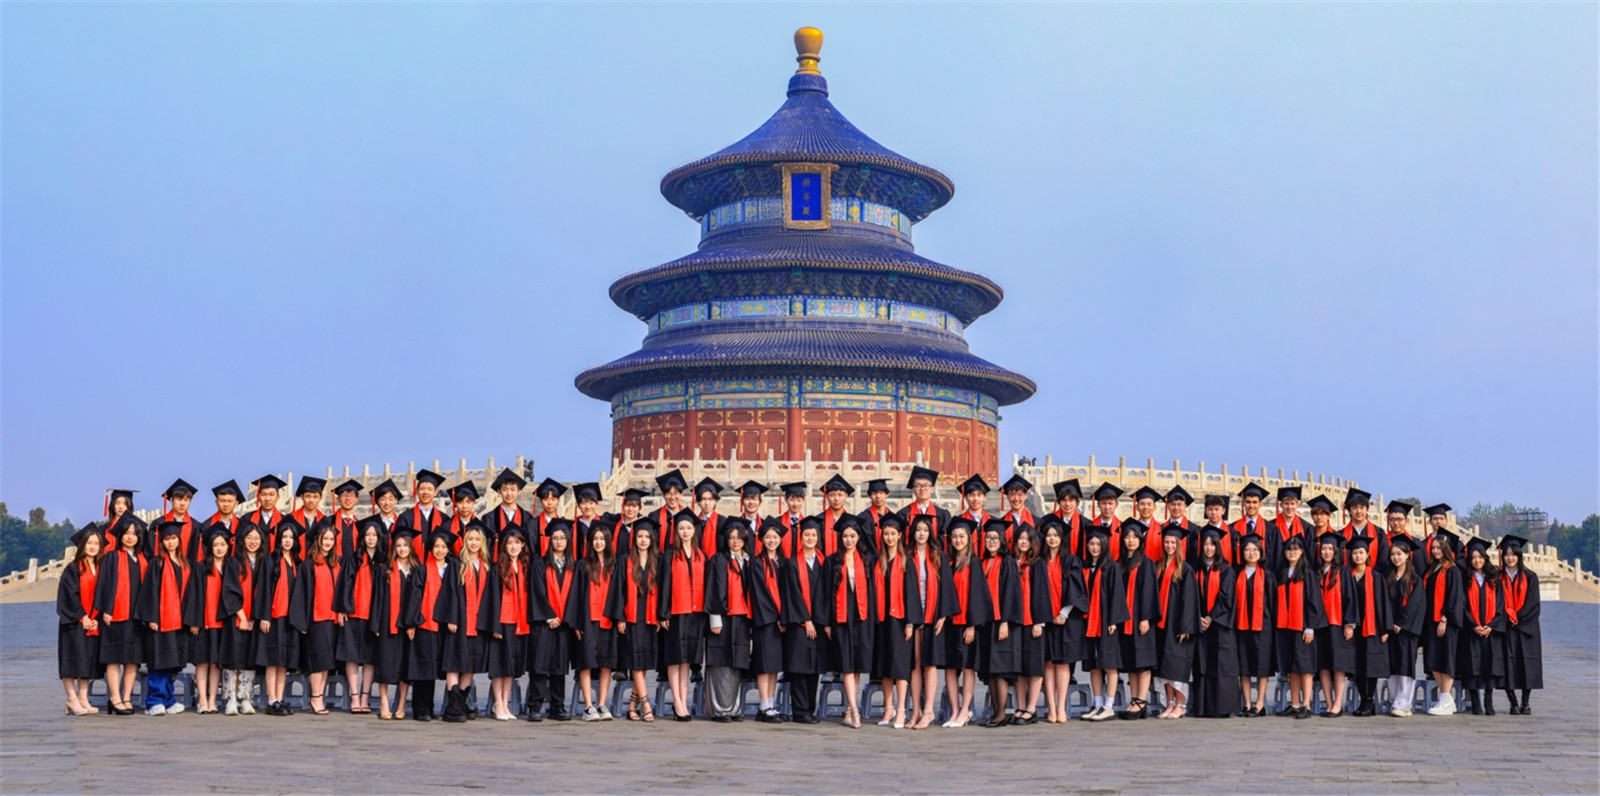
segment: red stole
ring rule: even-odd
[[[809,564],[803,554],[797,559],[799,579],[803,599],[808,616],[810,614],[814,605],[811,595],[811,571],[816,566],[820,566],[820,559],[815,559]]]
[[[487,561],[480,560],[476,569],[470,562],[462,561],[459,565],[464,576],[465,610],[463,624],[466,636],[473,637],[478,635],[478,618],[484,592],[488,583]]]
[[[239,560],[239,577],[243,599],[242,611],[247,622],[253,621],[254,583],[254,576],[256,565],[252,565],[247,556]]]
[[[142,576],[146,569],[145,561],[129,551],[119,550],[114,554],[113,564],[116,568],[116,593],[114,597],[111,615],[105,619],[110,622],[127,621],[131,615],[130,562],[137,562]]]
[[[636,553],[630,555],[623,569],[625,578],[624,593],[628,595],[626,602],[624,615],[625,621],[631,624],[639,621],[637,614],[637,590],[646,588],[647,580],[641,580],[635,585],[635,569],[639,567]],[[657,610],[658,588],[650,588],[646,594],[646,610],[647,616],[644,621],[654,623]]]
[[[708,558],[716,554],[719,542],[716,538],[719,534],[719,519],[716,512],[712,511],[707,517],[702,520],[702,529],[700,550]]]
[[[1344,625],[1342,598],[1342,580],[1338,566],[1332,566],[1320,577],[1324,609],[1330,626],[1337,627]]]
[[[1516,576],[1512,577],[1502,574],[1502,584],[1508,595],[1505,605],[1507,617],[1512,624],[1517,624],[1519,620],[1519,615],[1525,603],[1529,582],[1525,569],[1519,566]]]
[[[88,561],[78,563],[79,573],[79,600],[84,616],[92,620],[98,620],[99,616],[94,607],[94,598],[99,571],[91,568]],[[99,635],[98,625],[94,630],[85,631],[87,636],[92,637]]]
[[[332,608],[333,604],[337,566],[330,561],[319,564],[313,563],[312,569],[314,573],[312,615],[312,622],[335,621],[336,615]]]
[[[1059,553],[1056,559],[1046,559],[1046,567],[1048,586],[1050,597],[1051,618],[1058,616],[1063,607],[1063,585]]]
[[[336,530],[336,541],[333,553],[336,559],[341,560],[349,552],[354,552],[362,548],[362,540],[356,537],[356,517],[353,513],[349,515],[343,514],[342,510],[335,510],[332,523]]]
[[[434,618],[434,610],[437,599],[443,584],[443,576],[439,570],[439,565],[431,558],[422,565],[424,572],[424,589],[420,608],[421,612],[421,621],[417,629],[433,632],[437,632],[439,626]]]
[[[1205,599],[1205,615],[1209,616],[1213,610],[1220,587],[1220,570],[1214,566],[1207,566],[1206,571],[1206,580],[1204,589]]]
[[[727,597],[728,603],[726,613],[730,616],[742,616],[749,618],[752,614],[744,584],[745,571],[742,562],[730,558],[727,574],[728,593]]]
[[[1034,624],[1036,619],[1032,616],[1031,595],[1031,571],[1033,567],[1029,565],[1023,565],[1019,565],[1019,584],[1023,614],[1022,622],[1025,626]],[[1040,618],[1041,623],[1044,618]]]
[[[265,619],[272,620],[280,619],[288,615],[290,600],[290,590],[295,572],[293,563],[280,556],[277,562],[277,576],[269,614]]]
[[[223,584],[221,567],[213,563],[208,562],[204,582],[204,615],[202,619],[202,627],[208,630],[221,628],[223,624],[217,617],[219,602]]]
[[[1430,572],[1426,575],[1425,580],[1432,580],[1431,588],[1433,598],[1432,602],[1431,621],[1435,622],[1444,621],[1443,613],[1446,595],[1449,567],[1441,567],[1440,569]]]
[[[1104,621],[1102,617],[1102,580],[1104,565],[1100,566],[1093,566],[1093,575],[1089,584],[1089,600],[1090,604],[1087,619],[1086,637],[1097,638],[1101,637],[1104,629]]]
[[[835,596],[835,620],[842,624],[847,623],[851,617],[850,610],[849,592],[853,591],[855,595],[855,619],[864,621],[868,618],[867,605],[867,589],[862,587],[867,576],[859,551],[851,550],[846,555],[849,561],[841,557],[840,566],[840,579]],[[855,574],[855,581],[853,585],[849,582],[848,565],[853,562]]]
[[[1180,564],[1179,558],[1174,557],[1163,570],[1160,578],[1159,601],[1159,615],[1157,627],[1165,629],[1167,623],[1169,599],[1172,581]]]
[[[1468,604],[1471,618],[1476,626],[1488,626],[1496,616],[1496,591],[1492,579],[1486,578],[1481,586],[1477,583],[1475,574],[1469,573],[1468,577],[1473,579],[1467,588]]]
[[[773,601],[775,610],[781,617],[782,602],[781,593],[778,582],[778,571],[780,559],[769,556],[765,559],[763,568],[765,575],[766,587]]]
[[[878,608],[878,621],[883,621],[890,617],[902,620],[907,620],[904,602],[905,556],[903,552],[887,562],[876,586],[876,593]]]
[[[1240,567],[1236,580],[1235,630],[1257,632],[1264,630],[1265,572],[1258,567],[1254,577],[1250,578],[1245,568]]]
[[[1126,587],[1127,600],[1130,617],[1124,624],[1123,632],[1133,634],[1137,618],[1137,611],[1136,591],[1138,574],[1141,567],[1135,566],[1129,569]]]
[[[1002,555],[998,554],[982,560],[982,568],[990,598],[992,609],[992,615],[995,621],[1001,621],[1000,617],[1001,611],[999,593]]]
[[[672,592],[669,596],[671,615],[678,615],[702,612],[704,604],[704,572],[705,558],[699,550],[693,550],[692,558],[683,556],[681,548],[674,550],[671,554],[670,564],[672,576]]]
[[[1375,572],[1369,568],[1366,572],[1359,575],[1352,573],[1352,577],[1357,581],[1361,594],[1361,613],[1360,634],[1364,637],[1372,637],[1378,635],[1375,620],[1376,607],[1374,589],[1374,583],[1377,579]]]
[[[564,622],[567,602],[575,577],[574,566],[564,566],[556,570],[552,569],[546,573],[546,596],[551,606],[555,619],[559,622]]]
[[[174,564],[169,557],[163,563],[163,570],[160,586],[160,606],[158,626],[158,632],[172,632],[182,628],[182,599],[187,586],[187,578],[183,576],[184,571]]]
[[[406,576],[397,565],[389,567],[389,587],[388,591],[389,615],[389,631],[391,635],[397,635],[400,630],[398,622],[401,611],[401,602]]]
[[[360,619],[370,619],[372,583],[370,561],[364,553],[357,561],[357,569],[352,589],[353,610],[349,616]]]
[[[590,578],[588,587],[589,613],[591,619],[597,622],[602,629],[612,629],[613,621],[604,614],[604,607],[609,590],[612,573],[609,567],[599,566],[600,575],[596,578]]]
[[[510,575],[502,582],[501,603],[498,619],[500,624],[514,626],[514,635],[527,635],[531,630],[527,614],[525,573],[521,570],[519,562],[513,560],[510,564]]]
[[[965,625],[967,621],[967,612],[970,594],[970,566],[956,566],[952,561],[953,571],[953,585],[956,592],[958,610],[951,620],[954,625]]]
[[[1277,596],[1276,628],[1297,631],[1304,631],[1304,604],[1305,588],[1303,582],[1287,582],[1277,585]]]

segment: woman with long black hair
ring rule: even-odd
[[[1085,638],[1086,618],[1089,603],[1080,560],[1068,549],[1067,526],[1059,515],[1052,513],[1041,518],[1039,526],[1043,549],[1041,559],[1044,577],[1035,588],[1045,592],[1046,604],[1044,690],[1048,706],[1047,723],[1064,723],[1068,718],[1067,702],[1073,677],[1073,666],[1086,658]]]
[[[1154,672],[1157,688],[1164,692],[1166,707],[1157,719],[1176,719],[1186,716],[1195,661],[1195,651],[1201,616],[1197,581],[1193,570],[1185,560],[1185,528],[1173,522],[1162,530],[1162,557],[1154,567],[1157,589],[1157,618],[1154,630],[1157,636],[1157,664]]]
[[[1084,545],[1083,573],[1089,606],[1086,612],[1085,647],[1087,653],[1083,666],[1090,671],[1089,683],[1094,700],[1092,709],[1079,717],[1084,721],[1103,721],[1115,717],[1113,707],[1119,682],[1118,671],[1122,664],[1122,645],[1117,631],[1130,616],[1126,591],[1123,586],[1122,570],[1111,555],[1110,531],[1106,525],[1094,525],[1087,530]]]
[[[1231,530],[1213,525],[1201,530],[1196,575],[1199,610],[1198,637],[1194,651],[1195,665],[1190,711],[1195,717],[1228,718],[1240,711],[1240,660],[1234,632],[1235,614],[1235,573],[1223,555],[1223,539]]]
[[[1505,635],[1506,654],[1505,689],[1510,706],[1509,713],[1516,715],[1531,715],[1530,691],[1543,688],[1542,647],[1542,633],[1540,625],[1540,590],[1538,576],[1524,566],[1523,550],[1528,540],[1508,533],[1499,540],[1502,593],[1507,624]],[[1520,689],[1520,703],[1514,689]]]
[[[827,575],[829,623],[823,628],[828,640],[830,669],[841,673],[845,694],[845,713],[843,725],[853,728],[860,728],[860,682],[872,670],[876,612],[874,572],[860,552],[860,529],[853,515],[843,514],[836,524],[842,547],[825,561]]]
[[[1412,715],[1420,638],[1427,628],[1427,602],[1424,579],[1414,568],[1415,552],[1419,546],[1407,533],[1391,534],[1389,541],[1389,569],[1384,581],[1390,608],[1390,631],[1386,645],[1389,671],[1388,690],[1391,705],[1390,716],[1407,717]]]
[[[1277,715],[1302,719],[1309,718],[1313,680],[1317,666],[1316,631],[1325,625],[1320,587],[1305,554],[1304,534],[1287,537],[1281,544],[1285,565],[1278,579],[1274,609],[1276,652],[1279,672],[1285,676],[1289,684],[1290,704],[1279,711]]]
[[[576,673],[576,686],[585,706],[583,721],[608,721],[614,719],[606,703],[613,672],[618,664],[617,634],[614,622],[604,613],[616,564],[616,556],[610,545],[614,528],[612,522],[597,520],[588,525],[587,544],[576,569],[579,582],[573,587],[579,594],[577,606],[583,613],[575,619],[579,630],[577,643],[572,647],[573,663]],[[578,523],[573,523],[573,534],[577,533]]]
[[[783,672],[783,578],[784,560],[780,554],[784,526],[777,518],[770,517],[763,520],[759,530],[760,552],[751,560],[746,578],[749,585],[752,632],[750,671],[755,677],[760,701],[756,720],[765,723],[781,723],[787,719],[775,708],[779,673]]]
[[[1500,572],[1488,558],[1489,541],[1474,538],[1466,547],[1467,571],[1464,581],[1467,632],[1462,635],[1458,650],[1458,674],[1468,694],[1471,713],[1475,715],[1497,715],[1493,700],[1494,689],[1503,687],[1505,658],[1505,600],[1500,588]]]
[[[1453,547],[1454,533],[1439,528],[1428,541],[1429,561],[1427,572],[1422,578],[1426,609],[1421,644],[1425,669],[1438,686],[1439,701],[1426,712],[1434,716],[1452,716],[1457,710],[1453,690],[1457,668],[1458,636],[1467,615],[1463,593],[1461,568],[1456,564]]]
[[[103,675],[104,665],[99,661],[100,615],[95,609],[95,594],[104,540],[97,527],[92,523],[77,531],[71,539],[75,549],[72,562],[64,568],[58,585],[56,606],[59,623],[58,636],[58,673],[66,693],[66,712],[73,715],[86,715],[100,712],[89,703],[89,684]]]
[[[743,720],[740,711],[740,693],[741,673],[749,667],[751,659],[751,569],[747,543],[750,529],[742,518],[736,516],[721,519],[722,539],[716,541],[720,551],[710,557],[706,566],[705,609],[708,625],[705,647],[706,706],[713,720],[720,723]]]
[[[1153,670],[1157,662],[1157,635],[1154,631],[1158,612],[1158,593],[1154,565],[1145,555],[1145,537],[1150,531],[1141,520],[1129,518],[1121,524],[1123,552],[1118,564],[1126,591],[1129,614],[1119,633],[1121,668],[1128,676],[1129,708],[1117,714],[1119,719],[1140,720],[1148,717],[1148,700]]]
[[[383,577],[384,561],[381,520],[370,518],[354,524],[349,546],[340,565],[334,610],[344,617],[336,642],[336,660],[343,664],[350,696],[349,713],[361,715],[372,714],[369,699],[373,681],[377,635],[372,623],[376,583]],[[330,523],[330,527],[338,528],[337,523]]]
[[[657,540],[657,527],[651,518],[640,516],[634,522],[630,548],[627,555],[618,559],[604,613],[615,622],[618,634],[619,667],[632,672],[632,692],[627,717],[631,721],[655,722],[655,718],[647,690],[646,675],[657,667],[659,636],[660,569]]]

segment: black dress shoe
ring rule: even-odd
[[[712,717],[712,721],[716,723],[730,723],[734,720],[728,716],[718,715]]]
[[[1286,706],[1276,712],[1275,716],[1282,717],[1289,717],[1293,716],[1298,712],[1298,708],[1292,706]]]
[[[1310,718],[1312,714],[1309,707],[1301,707],[1294,712],[1294,718],[1297,720]]]
[[[526,721],[533,723],[542,722],[545,718],[537,711],[531,711],[526,714]]]
[[[792,721],[795,723],[804,724],[817,724],[819,721],[815,715],[803,713],[792,717]]]
[[[742,722],[744,719],[743,715],[739,714],[736,714],[730,717],[731,722]]]
[[[685,714],[683,715],[675,715],[674,717],[675,721],[688,723],[694,720],[692,714]]]
[[[554,721],[563,722],[570,721],[571,717],[569,713],[563,709],[552,711],[547,717]]]

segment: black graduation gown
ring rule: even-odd
[[[188,635],[188,658],[191,663],[222,665],[226,659],[227,629],[232,616],[227,610],[223,597],[226,591],[227,568],[225,559],[222,570],[215,570],[209,561],[190,565],[189,584],[183,595],[182,605],[184,630]],[[214,587],[217,595],[216,603],[208,607],[208,591]],[[220,623],[220,627],[206,628],[208,608],[212,623]],[[198,630],[191,633],[189,627]]]
[[[1133,672],[1154,669],[1158,659],[1158,584],[1153,561],[1141,555],[1136,567],[1130,568],[1124,559],[1117,563],[1123,578],[1125,592],[1131,579],[1134,591],[1128,603],[1129,611],[1128,621],[1123,624],[1118,633],[1121,650],[1121,670]],[[1141,633],[1138,626],[1141,621],[1149,621],[1149,630]]]
[[[1265,538],[1262,563],[1268,565],[1275,573],[1280,572],[1287,567],[1286,548],[1287,539],[1296,535],[1300,536],[1305,544],[1306,558],[1317,550],[1317,542],[1312,535],[1314,531],[1312,525],[1301,520],[1295,525],[1290,526],[1291,531],[1297,526],[1301,531],[1297,534],[1282,535],[1275,519],[1266,522],[1264,528],[1259,522],[1257,531]]]
[[[1279,576],[1279,584],[1284,587],[1285,598],[1275,606],[1274,615],[1275,624],[1287,618],[1289,588],[1294,588],[1298,584],[1302,598],[1300,622],[1301,630],[1289,628],[1278,628],[1276,632],[1276,643],[1277,667],[1280,673],[1315,673],[1317,669],[1317,654],[1316,631],[1325,626],[1326,620],[1322,605],[1321,592],[1315,573],[1307,571],[1301,581],[1291,583],[1284,576]],[[1306,628],[1313,631],[1313,641],[1309,644],[1305,643],[1303,632]]]
[[[875,575],[876,571],[869,556],[861,556],[854,585],[848,583],[844,566],[845,552],[841,551],[828,557],[825,565],[827,576],[827,600],[823,610],[827,612],[831,627],[828,642],[828,670],[844,673],[868,673],[872,669],[877,616]],[[837,602],[842,590],[846,608],[844,621],[838,619]],[[866,617],[861,616],[858,609],[858,590],[865,591]]]
[[[1507,622],[1505,637],[1505,687],[1519,689],[1543,689],[1542,636],[1540,625],[1541,602],[1538,575],[1520,566],[1515,580],[1503,575],[1501,595],[1504,599]],[[1514,592],[1525,588],[1524,600],[1513,621],[1511,617]]]
[[[329,611],[336,610],[339,570],[332,560],[320,566],[310,559],[300,563],[290,601],[290,622],[300,634],[301,670],[308,672],[328,672],[337,667],[337,641],[340,628],[335,619],[316,619],[314,610],[317,602],[326,601]],[[329,576],[328,594],[319,594],[317,566],[323,567]]]
[[[619,669],[651,671],[656,668],[659,655],[659,630],[656,607],[651,601],[659,602],[660,580],[651,586],[633,563],[637,556],[630,556],[617,559],[613,573],[604,613],[618,625]],[[628,614],[631,609],[635,619],[630,620]]]
[[[374,635],[374,681],[388,686],[409,681],[409,647],[407,606],[420,603],[422,585],[420,568],[413,568],[409,574],[399,573],[398,587],[391,581],[396,572],[391,566],[384,566],[373,586],[373,605],[370,628]],[[398,603],[393,595],[397,588],[399,592]]]
[[[1247,576],[1242,592],[1237,578],[1246,569],[1240,566],[1234,570],[1233,596],[1235,609],[1233,626],[1238,656],[1239,675],[1254,678],[1270,677],[1276,674],[1276,634],[1275,625],[1277,578],[1267,568],[1258,566],[1253,576]],[[1254,617],[1256,581],[1262,578],[1262,621],[1260,630],[1246,630],[1239,616]]]
[[[160,623],[164,582],[171,570],[177,589],[180,609],[190,581],[189,574],[173,566],[164,553],[150,562],[134,618],[142,624]],[[182,670],[188,663],[190,632],[182,625],[181,617],[177,628],[165,631],[150,630],[147,635],[146,662],[150,671]]]
[[[1318,567],[1316,574],[1324,603],[1325,624],[1316,630],[1317,669],[1350,674],[1355,671],[1356,643],[1353,634],[1350,640],[1345,639],[1344,627],[1354,623],[1356,614],[1354,584],[1348,569],[1336,563],[1332,569],[1325,573]],[[1335,580],[1339,586],[1337,611],[1340,620],[1337,625],[1333,624],[1335,609],[1329,602],[1333,597],[1331,589]]]
[[[439,565],[430,555],[413,574],[417,581],[414,588],[408,588],[402,608],[403,612],[402,625],[414,631],[410,643],[406,645],[408,678],[413,682],[437,681],[444,678],[445,671],[442,665],[444,626],[438,623],[438,606],[450,586],[451,579],[456,573],[454,567],[455,559],[447,556],[445,567],[441,574],[431,610],[427,610],[426,621],[434,622],[434,629],[430,630],[425,625],[425,606],[430,579],[434,578]]]
[[[946,532],[953,516],[947,509],[930,504],[934,511],[933,515],[935,521],[930,538],[929,545],[948,555],[946,540]],[[912,530],[912,517],[911,512],[915,505],[914,500],[896,512],[904,522],[905,545],[909,550]]]
[[[85,616],[81,576],[81,563],[74,562],[67,565],[63,570],[58,584],[56,606],[59,623],[58,636],[58,676],[62,678],[98,679],[102,674],[104,668],[99,659],[99,632],[91,636],[83,627],[81,621]],[[89,597],[92,607],[95,596],[91,593]]]
[[[145,559],[136,553],[131,556],[124,550],[115,550],[102,558],[94,598],[94,609],[100,613],[100,664],[140,664],[145,662],[148,628],[135,619],[145,576]],[[119,592],[124,597],[127,615],[124,621],[111,621]]]
[[[1199,633],[1195,648],[1195,663],[1190,712],[1196,716],[1211,717],[1230,716],[1240,711],[1240,695],[1238,684],[1240,661],[1234,631],[1236,574],[1231,566],[1219,560],[1213,570],[1202,566],[1195,571],[1196,593],[1200,615],[1211,618],[1210,626]]]
[[[658,581],[661,585],[658,603],[658,620],[669,624],[661,633],[659,644],[660,661],[663,666],[682,665],[686,664],[696,666],[701,664],[706,624],[703,590],[700,605],[684,613],[675,613],[673,598],[676,589],[682,589],[690,592],[692,601],[692,569],[697,566],[704,568],[708,560],[696,546],[694,556],[686,560],[691,571],[688,583],[675,583],[674,561],[680,554],[673,550],[661,556]],[[705,574],[702,568],[702,590],[706,584]]]
[[[819,674],[827,670],[826,639],[824,629],[829,623],[829,589],[825,561],[818,555],[814,565],[806,565],[804,558],[785,559],[782,571],[782,615],[784,651],[784,672],[798,674]],[[807,638],[804,624],[812,621],[816,638]],[[801,577],[806,578],[810,601],[805,600],[801,585]]]
[[[414,505],[397,513],[394,529],[404,528],[417,531],[419,535],[414,538],[414,554],[425,564],[431,557],[431,551],[428,545],[428,539],[432,530],[448,523],[452,517],[435,504],[425,520],[418,506]]]
[[[708,625],[705,646],[705,665],[729,667],[742,670],[749,667],[751,654],[751,634],[752,622],[750,616],[728,616],[731,594],[735,591],[744,598],[746,606],[750,606],[750,588],[748,579],[752,572],[750,560],[746,559],[742,570],[731,570],[731,557],[724,551],[710,558],[707,564],[705,578],[705,614],[721,616],[722,628],[720,633],[712,633]]]
[[[950,620],[959,604],[955,593],[948,560],[942,560],[930,578],[937,577],[936,583],[930,580],[930,588],[925,600],[920,637],[916,642],[919,646],[917,651],[922,667],[946,668],[946,661],[949,635],[952,631]],[[908,564],[913,570],[911,576],[917,584],[920,597],[922,589],[917,559],[914,553],[908,551]],[[929,603],[934,607],[931,614],[927,611]],[[945,620],[941,629],[940,619]]]
[[[1414,578],[1409,589],[1404,582],[1391,579],[1387,573],[1383,578],[1391,615],[1391,633],[1386,646],[1390,674],[1414,678],[1417,672],[1417,659],[1421,637],[1425,630],[1431,631],[1433,627],[1427,627],[1427,598],[1423,591],[1424,583],[1422,578]]]
[[[914,661],[914,637],[907,640],[905,631],[908,626],[914,628],[921,626],[926,615],[922,602],[917,571],[910,566],[907,556],[903,553],[885,567],[881,561],[874,563],[876,591],[882,593],[881,598],[874,594],[876,629],[874,641],[872,676],[876,679],[908,680],[910,676]],[[894,616],[891,581],[897,578],[901,591],[901,617]]]
[[[559,569],[541,557],[533,560],[530,567],[531,615],[532,632],[530,641],[529,666],[531,674],[542,676],[563,676],[571,671],[578,617],[574,611],[574,602],[580,595],[576,560],[571,560]],[[553,584],[558,594],[564,585],[567,591],[566,599],[558,606],[549,595],[549,589]],[[556,628],[549,627],[548,621],[559,614],[560,622]]]
[[[1024,677],[1044,676],[1048,641],[1045,635],[1045,627],[1040,627],[1040,635],[1036,638],[1033,633],[1034,626],[1048,626],[1052,617],[1047,576],[1047,566],[1042,558],[1036,558],[1024,569],[1019,565],[1019,588],[1024,579],[1028,587],[1019,590],[1023,612],[1023,622],[1020,628],[1020,665],[1019,674]]]
[[[1177,682],[1187,682],[1192,678],[1199,631],[1200,605],[1198,585],[1193,568],[1184,565],[1182,573],[1174,573],[1166,589],[1166,610],[1164,623],[1159,621],[1162,616],[1160,611],[1161,573],[1157,571],[1154,578],[1157,589],[1157,621],[1152,629],[1157,637],[1158,656],[1154,676]]]
[[[1085,634],[1087,624],[1086,615],[1089,605],[1089,596],[1084,582],[1082,566],[1079,558],[1064,549],[1053,563],[1042,557],[1043,571],[1035,589],[1041,593],[1045,602],[1045,652],[1047,663],[1074,665],[1087,657]],[[1049,578],[1053,567],[1059,573],[1060,587],[1060,603],[1052,594]],[[1063,609],[1071,609],[1064,622],[1057,624],[1055,619]]]
[[[506,588],[506,580],[500,573],[500,566],[490,567],[490,578],[483,596],[483,608],[487,629],[480,628],[480,633],[487,633],[487,673],[492,678],[516,678],[528,672],[528,654],[533,623],[528,571],[523,571],[522,589]],[[525,629],[519,635],[517,623],[501,621],[506,617],[515,615],[505,613],[508,607],[513,609],[518,601],[523,607]]]
[[[492,632],[488,598],[493,565],[483,562],[473,585],[476,595],[468,596],[468,585],[462,582],[462,568],[471,566],[458,559],[453,559],[435,604],[434,614],[442,640],[440,667],[446,673],[484,673],[488,671],[487,642]],[[469,603],[476,597],[477,606],[475,612]],[[448,631],[451,623],[457,627],[454,632]],[[469,629],[469,612],[473,621]]]
[[[300,663],[300,634],[291,624],[291,611],[287,605],[282,615],[273,617],[272,610],[278,582],[287,578],[291,606],[298,574],[297,566],[291,561],[286,565],[281,555],[274,554],[258,561],[255,589],[256,604],[253,612],[258,630],[255,646],[255,667],[277,667],[299,668]],[[260,623],[263,619],[270,622],[269,630],[259,631]]]
[[[996,558],[999,562],[998,581],[998,601],[990,596],[990,622],[979,630],[979,660],[977,668],[984,679],[1002,678],[1011,679],[1022,673],[1022,636],[1031,631],[1023,622],[1024,615],[1018,568],[1015,559],[1001,552]],[[1003,641],[999,636],[999,630],[1003,625],[1008,633]],[[982,585],[988,596],[988,581],[986,575]],[[979,573],[984,571],[980,563]]]
[[[1466,605],[1463,627],[1458,644],[1457,676],[1475,681],[1478,687],[1500,687],[1504,676],[1506,614],[1504,597],[1498,576],[1486,577],[1483,583],[1478,583],[1474,574],[1469,572],[1464,578],[1466,598],[1462,600]],[[1489,635],[1481,636],[1473,629],[1481,623],[1491,629]],[[1471,603],[1476,598],[1479,612],[1474,613]],[[1487,603],[1491,598],[1494,602],[1492,614]]]
[[[1131,617],[1121,567],[1106,554],[1103,564],[1097,567],[1092,562],[1084,566],[1082,572],[1089,604],[1086,614],[1094,614],[1098,607],[1098,626],[1088,626],[1086,616],[1084,668],[1110,670],[1122,668],[1121,624]],[[1099,585],[1098,592],[1095,587],[1097,576]],[[1117,633],[1109,630],[1115,624]]]
[[[1379,639],[1389,634],[1393,619],[1389,607],[1388,591],[1380,573],[1369,566],[1360,580],[1347,570],[1353,594],[1350,599],[1352,613],[1346,614],[1344,623],[1354,625],[1353,645],[1354,649],[1352,676],[1365,678],[1387,677],[1390,673],[1388,661],[1388,645]],[[1371,589],[1370,606],[1366,594],[1369,584]],[[1370,635],[1365,632],[1368,624],[1374,629]]]
[[[572,647],[572,663],[574,670],[616,669],[618,664],[617,634],[613,621],[605,615],[604,605],[609,596],[610,580],[614,573],[614,565],[608,566],[598,584],[589,576],[587,562],[580,560],[577,566],[577,576],[570,603],[574,626],[582,629],[581,636]],[[602,596],[598,608],[591,601],[591,589],[598,589]]]
[[[255,594],[259,587],[260,556],[253,564],[247,557],[231,556],[224,564],[224,588],[221,600],[223,611],[226,615],[223,668],[236,671],[255,668],[255,647],[258,637],[255,609]],[[238,614],[242,609],[249,623],[242,630],[238,623]],[[245,580],[248,574],[250,582],[250,591],[246,593]]]
[[[491,562],[498,562],[500,549],[507,530],[514,528],[520,529],[530,544],[531,557],[537,557],[541,550],[538,539],[530,530],[529,525],[538,526],[533,513],[518,507],[512,519],[508,520],[503,505],[491,509],[478,519],[485,534],[486,542],[492,541],[489,547],[489,557]],[[569,538],[569,550],[575,551],[585,546],[581,541]]]
[[[764,554],[750,560],[746,580],[752,615],[750,670],[752,674],[771,674],[783,671],[783,641],[780,626],[781,613],[778,605],[783,598],[783,559],[779,558],[769,561]],[[772,579],[769,587],[769,573]]]
[[[1427,601],[1420,641],[1424,660],[1424,669],[1431,676],[1434,671],[1454,676],[1456,672],[1458,639],[1465,619],[1466,609],[1462,583],[1462,573],[1459,567],[1451,566],[1428,572],[1423,578],[1423,597]],[[1442,599],[1436,595],[1436,585],[1442,577],[1444,585]],[[1438,615],[1446,624],[1444,635],[1438,635]]]
[[[972,557],[965,567],[968,579],[965,596],[955,580],[959,569],[952,563],[950,570],[950,616],[944,632],[945,648],[944,668],[975,669],[982,663],[982,647],[987,625],[994,619],[994,609],[979,557]],[[975,632],[970,645],[965,639],[966,628],[973,628]],[[966,610],[963,617],[961,609],[964,597]]]
[[[339,628],[336,643],[336,659],[343,663],[371,664],[375,662],[375,646],[377,638],[372,628],[371,620],[377,596],[376,582],[384,576],[384,563],[381,555],[376,559],[369,559],[363,550],[348,554],[344,557],[339,570],[334,601],[334,610],[347,616],[345,624]],[[368,616],[362,619],[354,615],[357,610],[356,584],[359,576],[365,570],[371,586],[365,604],[360,606]]]
[[[857,545],[864,555],[871,555],[876,558],[880,554],[881,548],[881,530],[878,519],[873,516],[871,507],[855,515],[860,528],[860,539]],[[885,507],[884,516],[893,513]],[[904,538],[901,545],[905,546]]]

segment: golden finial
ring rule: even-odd
[[[815,27],[800,27],[794,34],[794,42],[797,53],[797,59],[799,66],[795,74],[819,75],[818,64],[820,57],[820,51],[823,41],[823,34],[821,30]]]

